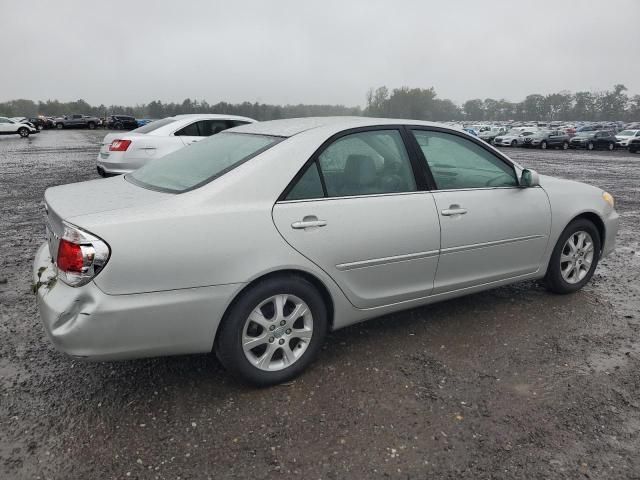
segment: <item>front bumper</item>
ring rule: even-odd
[[[608,216],[604,219],[605,229],[605,236],[604,243],[602,247],[602,257],[607,256],[615,250],[616,242],[616,237],[619,227],[619,215],[615,209],[612,209]]]
[[[237,284],[124,295],[107,295],[92,282],[81,287],[71,287],[58,280],[55,268],[51,260],[46,242],[38,250],[34,263],[33,276],[41,319],[48,337],[57,349],[72,356],[92,360],[117,360],[146,357],[210,352],[220,320],[231,300],[243,285]]]

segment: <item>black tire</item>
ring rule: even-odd
[[[591,278],[597,266],[600,257],[601,249],[601,240],[599,231],[592,222],[584,218],[580,218],[573,221],[567,226],[560,236],[553,251],[549,264],[545,278],[545,282],[547,289],[555,293],[562,294],[574,293],[582,288]],[[593,260],[589,270],[583,279],[576,283],[569,283],[563,277],[561,271],[561,263],[560,258],[563,252],[562,251],[568,239],[573,235],[581,231],[587,232],[591,237],[593,241]]]
[[[322,296],[315,287],[304,278],[297,275],[286,275],[273,277],[260,282],[241,294],[234,302],[225,315],[220,326],[220,330],[215,343],[214,349],[219,359],[225,368],[235,376],[248,383],[262,387],[278,384],[296,377],[313,361],[319,352],[328,328],[327,308]],[[250,314],[258,305],[272,296],[281,294],[294,295],[306,303],[313,318],[313,334],[305,351],[293,364],[280,370],[274,371],[268,371],[262,370],[250,363],[245,355],[242,345],[242,338],[244,326]]]
[[[92,130],[96,128],[96,124],[94,122],[90,122],[87,124],[88,128]]]
[[[42,131],[43,130],[43,126],[41,125],[37,125],[36,128],[38,131]]]
[[[57,130],[58,128],[59,130],[64,128],[64,125],[61,123],[57,123],[56,126]]]
[[[540,145],[540,148],[543,149],[547,149],[547,142],[543,140]]]
[[[587,150],[594,150],[595,146],[592,142],[589,142],[587,145]]]
[[[612,142],[611,141],[608,145],[608,149],[609,151],[613,151],[615,148],[615,144]]]
[[[633,147],[629,147],[629,152],[632,153],[636,153],[638,151],[637,148]]]
[[[22,138],[26,138],[28,137],[30,133],[28,128],[24,127],[20,127],[17,132]]]
[[[122,129],[122,124],[120,123],[116,123],[114,126],[115,129]]]
[[[511,143],[511,147],[516,147],[517,145],[517,141],[515,140],[514,139]]]
[[[567,142],[563,142],[562,147],[563,150],[568,150],[569,146],[569,143]]]

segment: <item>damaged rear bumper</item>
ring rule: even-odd
[[[243,285],[237,284],[124,295],[107,295],[92,282],[80,287],[71,287],[58,280],[55,266],[51,260],[46,242],[39,248],[35,259],[33,273],[39,311],[46,332],[55,348],[72,356],[93,360],[116,360],[156,356],[210,352],[220,320],[232,298]]]

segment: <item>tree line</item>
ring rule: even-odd
[[[498,120],[516,120],[615,121],[640,121],[640,95],[629,96],[626,87],[618,83],[610,90],[596,92],[582,91],[574,93],[566,91],[545,95],[537,94],[529,94],[522,102],[511,102],[504,99],[469,99],[459,106],[447,99],[438,99],[434,88],[425,89],[402,87],[390,91],[384,86],[367,92],[367,106],[364,111],[365,115],[383,117],[399,117],[429,120],[470,120],[475,121]]]
[[[459,105],[448,99],[440,99],[433,88],[415,88],[403,87],[390,90],[385,86],[368,90],[366,97],[366,108],[335,105],[275,105],[253,102],[234,103],[221,102],[214,104],[187,98],[181,103],[164,103],[159,100],[133,106],[113,105],[107,106],[103,105],[93,106],[82,100],[63,102],[57,100],[37,101],[21,99],[0,103],[0,115],[33,117],[38,115],[57,116],[79,113],[97,116],[112,114],[126,114],[141,118],[162,118],[179,114],[212,112],[245,116],[264,121],[285,118],[336,115],[358,115],[440,121],[545,120],[558,120],[575,121],[579,120],[640,121],[640,95],[628,95],[625,85],[617,84],[610,90],[595,92],[581,91],[573,93],[566,91],[545,95],[537,94],[528,95],[522,102],[511,102],[504,99],[470,99]]]

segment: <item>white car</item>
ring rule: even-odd
[[[38,133],[38,131],[32,124],[28,123],[24,123],[5,117],[0,117],[0,135],[4,135],[17,134],[24,138],[28,137],[32,133]]]
[[[631,140],[635,138],[640,138],[640,130],[623,130],[615,135],[616,139],[616,145],[622,147],[627,148]]]
[[[39,248],[32,273],[44,328],[56,348],[82,359],[108,360],[214,351],[234,376],[263,386],[285,381],[300,373],[321,349],[327,330],[341,328],[367,319],[516,282],[544,278],[549,289],[558,293],[576,292],[589,281],[600,259],[614,249],[619,220],[611,194],[583,183],[544,176],[523,168],[482,140],[439,124],[410,120],[350,117],[325,117],[261,122],[234,128],[161,158],[128,175],[49,188],[44,192],[48,241]]]
[[[523,145],[525,143],[525,139],[530,137],[534,135],[537,131],[537,129],[532,129],[528,130],[521,127],[510,130],[506,134],[495,137],[493,144],[497,146],[509,146],[514,147]]]
[[[129,132],[107,134],[102,141],[101,148],[97,158],[97,171],[102,176],[108,176],[128,173],[141,167],[151,160],[158,158],[227,129],[246,124],[257,122],[253,119],[239,116],[214,114],[187,114],[170,117],[152,122]]]

